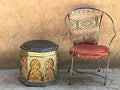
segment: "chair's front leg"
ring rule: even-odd
[[[105,78],[104,85],[106,85],[107,74],[108,72],[110,60],[110,56],[108,56],[107,61],[107,65],[105,74]]]
[[[73,70],[74,58],[72,55],[71,65],[70,69],[70,73],[69,84],[70,86],[72,83]]]

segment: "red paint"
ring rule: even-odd
[[[101,45],[96,45],[82,44],[78,44],[76,45],[70,49],[70,54],[76,57],[81,58],[94,58],[92,59],[97,58],[101,58],[105,56],[108,56],[110,53],[109,48],[105,46]]]

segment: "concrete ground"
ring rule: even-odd
[[[60,70],[58,76],[59,74],[59,78],[57,83],[56,84],[45,87],[28,87],[23,84],[18,80],[19,76],[19,69],[11,69],[13,70],[9,69],[11,70],[0,70],[0,90],[120,90],[120,69],[109,69],[108,73],[108,77],[107,84],[106,86],[103,85],[104,79],[100,77],[94,75],[88,74],[83,74],[79,73],[81,74],[74,73],[74,76],[72,81],[73,83],[72,85],[68,85],[69,77],[69,72],[68,74],[67,70]],[[104,75],[104,71],[103,68],[99,74],[101,75]],[[93,70],[94,69],[90,69],[89,71]]]

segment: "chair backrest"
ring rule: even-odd
[[[105,13],[106,15],[106,13],[100,10],[94,8],[84,7],[86,8],[81,8],[75,9],[71,11],[67,14],[65,18],[65,22],[68,32],[70,38],[74,43],[75,44],[95,44],[95,46],[98,42],[98,39],[100,27],[103,14]],[[111,17],[109,18],[113,21]],[[108,13],[107,16],[109,16]]]

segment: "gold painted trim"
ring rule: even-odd
[[[51,51],[49,52],[40,52],[42,53],[38,52],[28,52],[28,56],[41,57],[41,58],[44,57],[42,58],[52,56],[56,55],[56,51]]]

